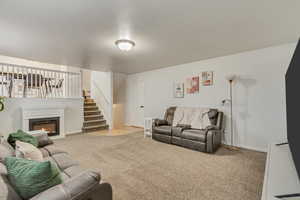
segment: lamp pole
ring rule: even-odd
[[[230,118],[231,122],[231,145],[233,148],[233,109],[232,94],[232,86],[233,80],[231,80],[233,79],[229,80],[230,86],[230,114],[231,120]]]

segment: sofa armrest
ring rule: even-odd
[[[112,187],[109,183],[101,183],[91,192],[90,199],[91,200],[111,200],[113,199],[112,194],[113,194]]]
[[[185,124],[178,124],[175,126],[183,129],[181,130],[191,129],[191,125]]]
[[[70,179],[59,185],[53,187],[37,195],[30,199],[31,200],[65,200],[86,199],[90,198],[91,194],[99,184],[100,179],[100,175],[97,173],[89,171],[86,172],[81,174]]]
[[[155,126],[169,125],[167,120],[158,119],[154,119],[153,124]]]
[[[222,138],[222,131],[220,130],[208,130],[207,133],[207,152],[212,153],[214,152],[220,147]]]

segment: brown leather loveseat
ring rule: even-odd
[[[222,135],[224,131],[223,124],[223,112],[221,112],[216,109],[209,109],[208,116],[211,124],[204,129],[194,129],[188,124],[181,124],[176,126],[172,126],[175,112],[177,107],[169,107],[166,111],[164,119],[154,119],[152,130],[152,135],[153,139],[170,144],[173,144],[203,152],[207,152],[211,153],[217,150],[221,144],[222,139]]]

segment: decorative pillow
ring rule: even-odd
[[[46,132],[41,133],[33,134],[34,137],[37,138],[38,143],[38,147],[40,148],[48,145],[53,144],[53,141],[51,140]]]
[[[20,141],[29,143],[35,146],[36,147],[38,146],[38,142],[37,138],[36,138],[29,134],[22,131],[23,130],[19,130],[15,133],[11,133],[8,138],[7,140],[9,144],[15,148],[16,142],[18,140]]]
[[[62,183],[61,175],[59,169],[49,161],[43,162],[39,162],[20,158],[10,157],[6,157],[4,163],[7,169],[7,173],[10,183],[18,193],[23,199],[29,199],[34,196],[54,186]]]
[[[32,145],[32,144],[19,141],[16,141],[16,157],[21,157],[29,160],[33,160],[41,162],[43,161],[43,157],[42,153],[39,149]]]

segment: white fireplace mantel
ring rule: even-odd
[[[60,135],[51,137],[52,139],[61,138],[65,137],[65,132],[64,123],[65,125],[64,116],[64,109],[62,108],[54,108],[40,109],[42,108],[36,109],[32,109],[22,108],[22,115],[23,121],[22,125],[24,132],[29,131],[29,120],[31,119],[48,118],[55,117],[59,117],[60,121]]]

